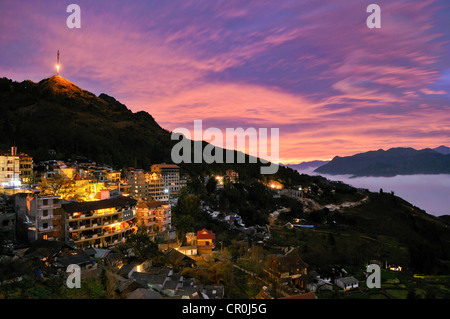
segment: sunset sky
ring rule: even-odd
[[[19,81],[29,79],[36,82],[55,74],[56,52],[60,49],[61,59],[60,74],[80,87],[96,94],[105,93],[114,97],[135,112],[142,110],[149,112],[161,126],[169,130],[179,127],[192,128],[194,120],[203,120],[203,127],[232,128],[280,128],[280,162],[290,163],[341,156],[383,148],[409,146],[417,149],[450,144],[450,1],[363,0],[225,1],[155,1],[31,1],[3,0],[0,5],[0,76]],[[366,6],[376,2],[381,8],[381,29],[369,29],[366,25]],[[77,3],[81,9],[81,29],[69,29],[66,25],[67,5]]]

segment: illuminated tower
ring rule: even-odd
[[[59,66],[60,68],[59,61],[59,49],[57,52],[57,61],[56,68],[58,77],[59,75]]]

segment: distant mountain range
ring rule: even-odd
[[[315,161],[310,161],[302,162],[298,164],[290,164],[284,165],[291,168],[293,168],[292,169],[300,171],[313,168],[317,168],[326,164],[330,162],[331,161],[313,160]]]
[[[332,175],[343,175],[350,174],[354,176],[382,176],[387,177],[399,175],[432,174],[450,174],[450,148],[445,146],[440,146],[434,149],[427,148],[427,149],[418,150],[411,148],[392,148],[386,151],[382,149],[375,151],[371,151],[350,156],[342,157],[336,156],[330,162],[315,169],[315,172]]]
[[[450,154],[450,148],[442,145],[434,149],[436,151],[442,154],[446,155]]]

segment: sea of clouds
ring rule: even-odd
[[[450,175],[446,174],[434,175],[398,175],[394,177],[351,177],[351,175],[335,175],[319,174],[314,172],[315,167],[298,172],[310,175],[320,175],[330,180],[340,181],[358,188],[365,188],[377,193],[382,188],[384,192],[389,192],[393,191],[396,195],[404,199],[414,205],[424,210],[429,214],[436,216],[445,215],[450,215]]]

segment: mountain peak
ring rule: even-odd
[[[427,174],[450,174],[450,156],[428,148],[419,150],[409,147],[398,147],[389,149],[386,151],[371,151],[344,157],[335,157],[331,162],[316,169],[315,172],[334,175],[341,174],[350,174],[356,176],[386,176],[404,175]],[[440,148],[440,152],[445,152],[447,148]]]
[[[56,87],[64,88],[65,87],[75,87],[79,89],[81,89],[80,88],[70,81],[66,79],[59,75],[55,75],[49,78],[45,79],[44,79],[39,82],[39,85],[49,86]]]
[[[446,155],[450,154],[450,148],[446,146],[442,145],[436,148],[434,148],[434,150],[442,154]]]
[[[45,92],[49,92],[54,95],[63,95],[69,97],[91,97],[95,96],[94,94],[84,90],[79,87],[70,81],[58,75],[53,76],[42,80],[37,84],[40,89]]]

